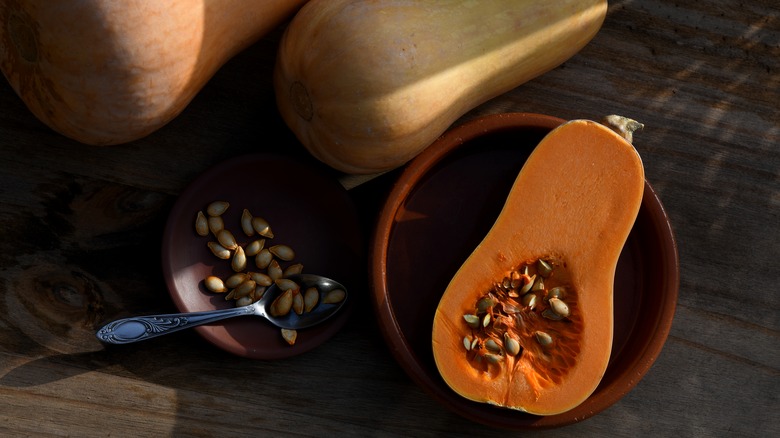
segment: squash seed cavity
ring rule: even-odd
[[[469,334],[461,338],[466,358],[472,366],[491,376],[496,375],[496,370],[511,372],[515,369],[526,369],[517,365],[522,361],[529,363],[541,378],[554,382],[560,380],[568,368],[566,356],[580,352],[577,337],[570,334],[581,330],[582,320],[576,312],[577,293],[571,285],[565,263],[550,256],[525,262],[496,281],[493,286],[476,299],[472,312],[462,315]]]

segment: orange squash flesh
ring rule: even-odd
[[[551,415],[567,411],[581,404],[597,387],[606,369],[610,356],[613,333],[613,285],[617,261],[638,213],[644,189],[644,171],[641,159],[632,145],[611,129],[593,121],[577,120],[565,123],[548,134],[535,149],[519,174],[493,227],[453,277],[442,297],[435,314],[432,335],[434,358],[442,377],[453,390],[468,399],[542,415]],[[532,310],[528,307],[508,322],[515,330],[522,352],[514,356],[502,349],[495,364],[475,357],[489,351],[479,341],[470,352],[463,341],[475,337],[475,331],[464,320],[464,315],[475,313],[475,303],[511,272],[538,259],[555,260],[557,272],[546,282],[566,284],[571,317],[561,321],[550,320],[538,314],[545,303]],[[537,329],[551,333],[556,340],[550,347],[543,347],[533,335]],[[494,321],[503,317],[497,312]]]

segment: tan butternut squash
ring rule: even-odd
[[[226,61],[293,15],[306,0],[74,0],[62,1],[40,0],[4,0],[0,5],[0,68],[15,91],[38,118],[53,129],[82,143],[103,145],[128,142],[142,137],[156,130],[177,116],[212,76]]]
[[[597,387],[606,369],[611,351],[613,332],[613,283],[618,259],[640,208],[644,186],[644,169],[639,155],[630,143],[602,124],[584,120],[566,122],[547,135],[534,150],[520,172],[496,221],[486,236],[455,274],[442,296],[433,320],[432,343],[435,362],[443,378],[454,391],[469,399],[541,415],[551,415],[567,411],[582,403]]]
[[[598,32],[606,13],[607,0],[492,0],[488,1],[456,0],[425,2],[402,0],[357,1],[351,0],[312,0],[299,11],[286,29],[280,45],[275,74],[275,87],[279,109],[288,126],[315,157],[341,171],[354,174],[368,174],[393,169],[405,163],[429,145],[462,115],[480,104],[556,67],[576,53]]]

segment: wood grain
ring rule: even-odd
[[[306,154],[277,116],[270,80],[280,30],[276,30],[225,65],[178,118],[154,134],[127,145],[99,148],[81,145],[52,132],[32,116],[5,81],[0,86],[0,352],[0,433],[4,436],[467,436],[482,436],[499,432],[452,414],[417,387],[393,360],[378,330],[367,299],[340,333],[310,354],[272,363],[242,359],[212,347],[191,331],[120,348],[105,348],[93,338],[96,325],[120,314],[174,311],[164,286],[159,261],[159,243],[168,210],[187,183],[214,163],[243,153],[280,150],[303,158]],[[621,401],[592,419],[560,429],[534,432],[533,436],[780,436],[780,164],[780,7],[775,0],[678,2],[669,0],[613,0],[603,29],[587,47],[564,65],[469,112],[458,123],[485,114],[514,111],[543,113],[565,118],[596,118],[615,112],[640,120],[647,126],[635,139],[649,179],[666,207],[679,245],[681,280],[677,313],[665,349],[644,379]],[[396,173],[391,172],[352,189],[368,230]]]

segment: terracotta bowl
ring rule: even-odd
[[[469,401],[451,390],[440,376],[432,356],[431,335],[434,311],[450,279],[491,227],[502,207],[511,185],[529,154],[546,133],[564,121],[558,118],[535,114],[514,113],[488,116],[468,122],[450,130],[404,168],[385,203],[373,235],[370,258],[373,301],[383,335],[396,359],[414,381],[447,408],[471,420],[495,427],[510,429],[528,429],[560,426],[584,420],[604,410],[629,392],[647,372],[660,352],[669,332],[677,300],[679,276],[676,243],[664,208],[650,184],[646,183],[641,209],[618,263],[614,289],[615,333],[611,359],[602,381],[594,393],[576,409],[554,416],[538,416]]]

